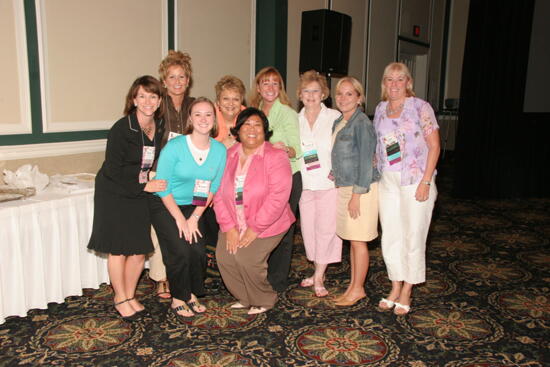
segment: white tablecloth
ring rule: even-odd
[[[82,288],[97,288],[102,283],[108,282],[108,275],[105,257],[100,257],[86,248],[92,228],[93,212],[93,189],[78,193],[69,194],[47,188],[43,193],[27,199],[0,203],[0,323],[5,322],[5,317],[14,315],[26,316],[29,309],[37,308],[46,309],[49,302],[64,302],[65,296],[82,295]]]

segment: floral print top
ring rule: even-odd
[[[376,151],[377,165],[379,172],[386,170],[397,170],[401,172],[401,186],[416,184],[422,179],[426,165],[428,153],[428,148],[425,138],[439,127],[433,110],[429,103],[419,98],[409,97],[405,99],[403,110],[398,118],[388,118],[386,111],[388,101],[380,102],[376,108],[374,122],[378,142]],[[392,157],[388,161],[388,151]],[[397,144],[391,147],[392,142]]]

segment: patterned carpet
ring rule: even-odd
[[[375,304],[390,289],[378,242],[370,246],[371,266],[366,287],[368,297],[353,307],[335,308],[327,298],[316,298],[311,290],[298,287],[299,280],[311,272],[311,265],[306,261],[299,233],[297,236],[291,276],[293,284],[281,296],[276,308],[265,314],[250,316],[244,311],[227,308],[234,299],[223,289],[210,291],[203,301],[209,308],[206,313],[182,323],[166,312],[169,303],[156,298],[154,285],[145,272],[139,287],[139,295],[149,312],[138,322],[128,323],[118,318],[112,309],[112,291],[106,284],[98,290],[85,290],[85,296],[67,298],[64,304],[50,304],[49,310],[32,310],[26,318],[11,317],[0,328],[0,366],[38,365],[59,366],[411,366],[475,367],[550,366],[550,200],[474,201],[458,200],[450,197],[450,178],[440,174],[438,182],[440,191],[428,247],[428,282],[415,290],[412,311],[406,316],[398,317],[389,312],[378,312]],[[331,293],[342,292],[348,279],[349,265],[347,261],[337,266],[329,266],[327,287]]]

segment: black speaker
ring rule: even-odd
[[[302,73],[308,70],[313,69],[321,73],[339,76],[347,75],[348,71],[350,43],[351,35],[351,16],[326,9],[307,11],[302,12],[299,73]]]

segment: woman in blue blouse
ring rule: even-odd
[[[157,169],[157,179],[162,179],[168,182],[166,190],[157,194],[162,200],[163,205],[155,209],[153,215],[153,224],[157,233],[172,295],[171,312],[182,317],[192,317],[196,313],[206,312],[206,308],[198,302],[197,297],[204,294],[204,281],[206,265],[205,243],[204,239],[205,231],[203,214],[219,187],[226,160],[226,150],[223,145],[212,138],[217,133],[214,104],[206,98],[200,96],[190,105],[188,125],[183,135],[170,140],[161,153]]]

